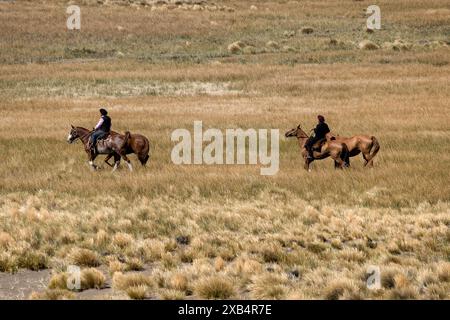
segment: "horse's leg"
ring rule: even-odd
[[[364,154],[363,152],[363,157],[365,161],[364,166],[364,167],[369,166],[369,167],[373,167],[373,161],[374,155],[368,154]]]
[[[341,155],[337,156],[333,158],[335,163],[335,169],[341,169],[345,168],[346,164],[346,163],[342,158],[341,160]]]
[[[367,155],[364,153],[362,153],[363,158],[365,162],[364,163],[364,167],[366,167],[369,163],[371,159],[369,159],[370,157],[371,156],[367,154]]]
[[[97,167],[94,162],[94,161],[97,156],[97,155],[93,153],[92,152],[90,156],[89,165],[90,165],[92,170],[94,171],[98,168]]]
[[[133,169],[130,161],[124,152],[123,154],[122,152],[121,157],[123,158],[127,165],[130,171],[133,171]]]
[[[150,156],[147,154],[142,154],[138,156],[139,161],[140,161],[142,166],[145,166]]]
[[[343,160],[339,158],[336,160],[337,164],[337,168],[342,169],[346,168],[345,167],[345,161],[343,161]]]
[[[311,172],[310,165],[310,163],[313,161],[305,158],[305,163],[304,168],[309,172]]]
[[[112,167],[114,166],[109,163],[110,158],[114,155],[112,154],[108,154],[104,161],[108,166]]]
[[[112,171],[113,173],[116,169],[117,170],[118,167],[120,162],[120,155],[119,155],[116,153],[114,153],[114,166]]]

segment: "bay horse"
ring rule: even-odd
[[[135,153],[142,166],[145,166],[148,161],[150,157],[149,152],[150,154],[150,143],[148,139],[143,135],[134,133],[132,134],[127,130],[125,134],[125,138],[126,144],[125,142],[124,150],[125,154],[130,154]],[[105,161],[108,165],[113,166],[108,162],[110,158],[114,156],[114,153],[108,155],[105,159]]]
[[[364,161],[364,166],[368,166],[373,167],[373,159],[376,155],[380,149],[380,145],[378,141],[374,136],[362,135],[358,135],[351,137],[343,137],[329,133],[326,135],[327,141],[334,141],[342,143],[345,143],[349,151],[349,157],[353,157],[361,153],[365,162]]]
[[[298,141],[301,151],[301,153],[305,161],[305,169],[310,171],[310,164],[315,160],[320,160],[329,157],[333,159],[335,164],[335,168],[344,168],[349,166],[349,151],[347,147],[344,143],[340,143],[335,141],[319,141],[313,145],[313,159],[308,159],[308,151],[306,147],[306,143],[309,137],[301,128],[300,124],[295,128],[290,130],[285,133],[285,137],[296,137]],[[323,142],[322,146],[319,144]]]
[[[90,166],[94,171],[97,167],[94,163],[95,158],[100,154],[106,154],[108,155],[105,161],[109,166],[113,167],[113,172],[117,169],[121,158],[125,160],[130,171],[132,171],[132,166],[130,161],[127,156],[127,154],[136,153],[142,165],[146,164],[149,158],[149,143],[148,139],[141,135],[135,134],[131,134],[127,131],[125,135],[122,135],[116,132],[112,131],[110,133],[106,138],[98,141],[96,146],[97,152],[94,153],[89,147],[89,141],[93,131],[87,129],[82,127],[75,127],[72,125],[67,139],[68,143],[72,143],[78,139],[82,141],[85,150],[88,156]],[[112,157],[114,157],[114,166],[107,161]]]

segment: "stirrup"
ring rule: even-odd
[[[91,143],[89,146],[89,150],[93,153],[96,154],[97,152],[96,147]]]

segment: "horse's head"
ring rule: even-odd
[[[285,137],[287,138],[291,137],[304,138],[308,138],[308,136],[301,128],[300,123],[297,127],[290,130],[285,133]]]
[[[72,125],[71,124],[71,128],[67,138],[67,142],[71,144],[72,143],[77,139],[81,137],[80,136],[78,132],[77,128]]]

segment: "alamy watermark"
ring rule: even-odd
[[[205,164],[210,165],[214,164],[221,165],[246,164],[255,165],[259,164],[266,167],[260,167],[260,175],[275,175],[279,169],[279,129],[270,129],[270,152],[269,149],[269,129],[226,129],[225,134],[219,129],[210,128],[203,132],[203,125],[202,121],[194,121],[193,137],[188,129],[177,129],[172,132],[171,139],[174,142],[179,142],[172,148],[171,157],[173,163],[178,165],[185,164]],[[203,143],[208,143],[204,148]]]
[[[70,15],[67,19],[66,21],[66,25],[69,30],[80,30],[81,28],[81,10],[79,6],[75,5],[71,5],[66,9],[66,13]]]
[[[381,288],[381,273],[380,268],[379,266],[369,265],[367,269],[367,274],[368,276],[366,281],[366,285],[369,290],[377,290]]]
[[[370,15],[367,19],[366,23],[367,29],[372,30],[380,30],[381,28],[381,10],[379,6],[375,5],[371,5],[366,9],[366,14]]]
[[[80,267],[73,265],[69,265],[67,268],[67,272],[68,276],[66,281],[67,289],[74,291],[77,291],[81,289],[81,271]]]

